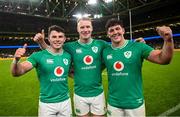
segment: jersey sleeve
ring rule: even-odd
[[[35,53],[31,54],[28,58],[27,61],[31,63],[33,67],[36,67],[37,66],[37,62],[39,58],[37,55],[37,53]]]
[[[152,47],[146,44],[142,43],[142,57],[146,59],[147,59],[147,58],[150,54],[151,51],[154,50]]]
[[[71,44],[72,46],[72,42],[67,42],[69,43],[66,43],[63,45],[63,49],[69,53],[71,54],[72,49]]]
[[[104,48],[107,48],[110,44],[107,42],[103,40],[101,40]]]

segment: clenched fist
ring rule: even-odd
[[[157,27],[156,30],[160,36],[165,40],[163,41],[171,41],[173,36],[171,28],[166,26],[160,26],[162,27]]]

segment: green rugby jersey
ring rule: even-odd
[[[114,48],[111,46],[107,47],[103,52],[103,57],[105,64],[107,68],[108,76],[108,91],[109,89],[108,96],[108,103],[112,106],[120,108],[129,109],[137,108],[138,107],[143,104],[144,99],[143,95],[142,80],[142,73],[141,69],[142,67],[143,59],[146,59],[149,55],[153,48],[143,43],[129,41],[127,40],[124,45],[120,48]]]
[[[27,60],[32,63],[33,67],[37,68],[36,69],[37,74],[39,82],[40,82],[40,100],[41,102],[50,103],[54,103],[63,101],[69,98],[69,92],[67,79],[70,65],[71,65],[71,58],[70,54],[64,51],[63,52],[58,54],[52,53],[51,52],[47,50],[43,50],[43,51],[36,52],[31,55]]]
[[[66,43],[63,48],[71,54],[74,68],[74,78],[75,94],[76,94],[83,97],[91,97],[96,96],[103,92],[102,81],[101,73],[102,57],[102,51],[108,44],[104,41],[91,39],[91,42],[87,44],[84,44],[79,41],[72,42]]]

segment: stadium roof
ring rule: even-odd
[[[76,18],[73,16],[80,14],[82,15],[85,14],[89,15],[93,20],[94,25],[94,31],[100,33],[105,31],[104,26],[107,20],[108,19],[114,17],[121,19],[124,23],[127,29],[129,28],[129,24],[130,14],[131,14],[133,30],[136,31],[143,29],[149,30],[151,28],[158,25],[165,24],[169,24],[179,26],[180,12],[179,6],[180,0],[114,0],[107,2],[110,0],[96,0],[96,4],[88,4],[90,0],[0,0],[0,30],[1,34],[5,32],[32,32],[36,32],[42,28],[46,28],[51,25],[54,24],[60,25],[65,28],[66,32],[70,35],[76,33]]]
[[[141,12],[145,12],[151,9],[152,9],[164,6],[178,2],[178,0],[111,0],[93,0],[97,2],[95,3],[97,4],[89,4],[88,5],[89,1],[94,1],[92,0],[0,0],[0,12],[4,12],[27,15],[44,17],[49,18],[56,18],[60,20],[70,20],[74,19],[72,15],[81,14],[88,14],[93,18],[99,18],[93,16],[97,15],[101,15],[101,17],[110,17],[114,16],[123,15],[130,10],[133,11],[140,10],[141,8]]]

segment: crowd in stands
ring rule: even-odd
[[[21,46],[25,44],[23,43],[27,43],[29,45],[37,45],[36,43],[31,40],[23,39],[19,40],[15,39],[0,39],[0,54],[0,58],[12,58],[14,53],[16,52],[14,51],[18,48],[1,48],[3,46],[18,46],[16,45]],[[163,41],[162,39],[157,39],[155,40],[147,40],[146,43],[156,49],[161,49],[163,44],[162,45]],[[34,52],[38,51],[41,49],[38,47],[36,48],[28,48],[26,53],[25,56],[28,56]],[[175,37],[174,40],[175,43],[174,44],[175,47],[173,48],[178,49],[180,49],[180,37]]]

